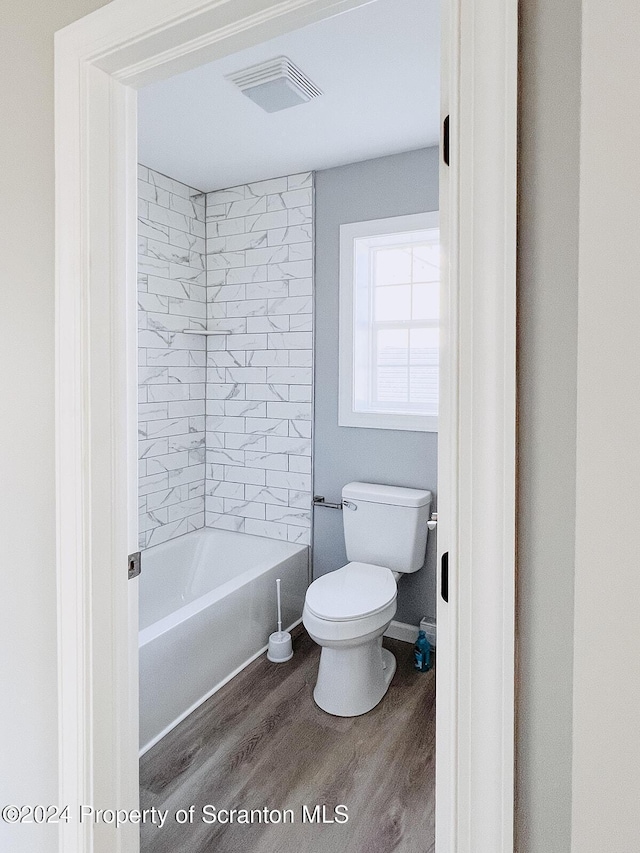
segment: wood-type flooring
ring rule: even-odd
[[[314,704],[312,696],[320,650],[301,627],[294,632],[294,658],[286,664],[271,664],[263,655],[208,700],[143,756],[140,766],[141,808],[168,811],[163,827],[146,822],[141,827],[142,853],[424,853],[432,853],[434,845],[435,743],[435,672],[417,673],[412,666],[412,646],[385,638],[384,645],[396,655],[398,667],[386,696],[374,710],[357,718],[339,718],[328,715]],[[221,809],[292,809],[295,823],[205,823],[202,818],[205,805]],[[338,804],[347,805],[349,820],[343,823],[303,823],[303,807],[325,806],[326,821],[331,819]],[[183,824],[176,822],[176,811],[193,807],[193,817]]]

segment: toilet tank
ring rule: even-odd
[[[428,530],[427,524],[432,496],[431,491],[357,482],[351,482],[343,488],[343,521],[347,557],[350,562],[361,562],[384,566],[394,571],[409,573],[419,570],[424,565]]]

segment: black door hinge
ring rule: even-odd
[[[444,118],[443,127],[443,158],[444,162],[448,167],[449,163],[450,139],[449,128],[449,114]]]
[[[444,601],[448,603],[448,582],[449,578],[448,565],[448,560],[449,556],[448,552],[443,552],[441,559],[441,595]]]
[[[141,571],[141,552],[139,551],[133,553],[128,556],[128,579],[130,580],[140,575]]]

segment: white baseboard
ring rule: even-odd
[[[417,626],[395,620],[391,622],[388,628],[385,632],[385,636],[395,639],[413,644],[416,640],[418,635],[418,630],[424,630],[432,648],[436,646],[436,624],[424,619],[421,620],[419,628]]]
[[[418,630],[417,626],[393,620],[385,632],[384,636],[385,636],[398,640],[414,644],[418,635]]]

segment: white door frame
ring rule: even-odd
[[[76,820],[79,803],[102,808],[134,808],[138,803],[137,726],[136,582],[126,581],[127,554],[136,550],[136,249],[136,88],[364,3],[369,0],[117,0],[56,34],[56,220],[57,342],[56,346],[60,788],[59,802],[71,805],[71,821],[60,825],[60,850],[66,853],[135,853],[138,849],[137,826],[118,830]],[[455,429],[440,434],[439,554],[449,551],[449,603],[439,603],[437,735],[437,853],[513,853],[515,498],[515,265],[517,0],[444,0],[442,113],[451,115],[451,166],[441,168],[441,226],[450,282],[447,349],[448,374],[443,377],[443,410]]]

